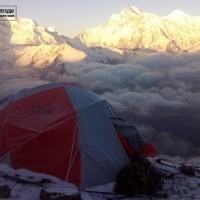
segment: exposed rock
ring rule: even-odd
[[[124,194],[129,196],[138,195],[152,195],[154,194],[161,189],[162,189],[162,174],[151,165],[151,163],[145,158],[137,156],[134,156],[132,162],[123,167],[123,169],[117,174],[116,179],[116,184],[115,189],[114,189],[116,193]]]
[[[66,190],[63,188],[52,188],[50,189],[42,189],[40,193],[40,199],[43,200],[81,200],[81,196],[78,190],[74,188],[70,193],[70,189]]]
[[[0,198],[9,198],[11,194],[11,190],[9,186],[6,184],[5,185],[1,185],[0,188]]]
[[[183,166],[180,166],[179,170],[181,170],[179,171],[185,175],[190,176],[194,177],[192,176],[195,176],[195,168],[191,166],[182,165]]]

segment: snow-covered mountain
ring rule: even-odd
[[[15,21],[0,21],[0,67],[23,67],[28,68],[32,67],[41,69],[42,68],[50,67],[51,68],[55,66],[62,65],[67,62],[72,63],[84,61],[89,62],[95,62],[115,64],[123,61],[122,57],[119,53],[113,52],[107,49],[101,48],[88,48],[77,39],[74,40],[57,33],[54,27],[45,28],[40,26],[34,21],[30,19],[24,18],[19,18]]]
[[[192,17],[179,10],[174,11],[170,15],[163,17],[159,17],[153,14],[147,13],[135,7],[122,10],[119,14],[113,14],[105,26],[87,30],[79,34],[75,39],[71,39],[56,32],[54,27],[45,28],[40,26],[33,20],[24,18],[19,18],[15,21],[0,21],[0,67],[13,67],[17,66],[23,67],[44,68],[50,66],[56,66],[68,62],[94,62],[108,64],[113,64],[124,63],[126,58],[123,55],[135,54],[140,55],[148,54],[156,51],[179,52],[191,52],[200,51],[200,36],[199,32],[200,28],[200,17]]]
[[[67,37],[64,36],[57,33],[52,27],[48,28],[41,27],[37,23],[30,19],[23,18],[19,18],[15,21],[1,21],[0,24],[0,67],[16,67],[14,66],[26,67],[43,68],[50,65],[55,65],[62,62],[77,62],[85,59],[86,55],[84,52],[72,47],[68,44],[66,42]]]
[[[9,45],[7,44],[29,45],[50,44],[57,44],[61,43],[65,41],[63,36],[57,33],[53,27],[45,28],[40,26],[33,20],[25,18],[19,18],[15,21],[1,21],[0,24],[0,43],[2,44]]]
[[[124,50],[143,49],[148,49],[157,51],[180,52],[194,52],[200,50],[200,17],[192,17],[186,14],[180,10],[176,10],[167,16],[161,17],[143,11],[136,7],[132,7],[127,9],[122,10],[119,14],[112,15],[108,22],[105,26],[86,30],[77,36],[83,43],[90,47],[95,46],[101,46],[109,48],[116,48]]]

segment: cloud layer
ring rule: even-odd
[[[179,55],[159,54],[154,54],[144,57],[130,57],[125,64],[112,65],[93,62],[87,63],[65,63],[66,70],[64,74],[60,74],[55,70],[47,70],[42,74],[31,69],[18,70],[16,69],[0,69],[0,99],[7,95],[25,87],[31,87],[49,81],[66,81],[78,83],[90,89],[108,99],[118,112],[120,116],[134,123],[140,132],[156,144],[162,153],[171,156],[180,156],[184,158],[191,158],[198,157],[200,150],[200,128],[199,124],[200,118],[200,54],[183,54]]]

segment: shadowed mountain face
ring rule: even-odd
[[[5,18],[1,18],[0,23],[0,69],[4,68],[12,67],[13,65],[12,58],[14,57],[14,53],[12,49],[11,47],[10,49],[11,44],[10,43],[12,35],[11,26],[10,21],[9,21]]]
[[[192,17],[179,10],[174,11],[170,15],[163,17],[156,16],[156,15],[144,12],[139,9],[135,7],[132,7],[127,9],[122,10],[119,14],[112,15],[108,22],[105,26],[86,30],[79,34],[78,36],[82,42],[88,46],[102,46],[110,48],[116,48],[125,50],[140,49],[149,49],[157,51],[178,52],[195,52],[200,50],[200,36],[199,32],[200,28],[200,17]]]
[[[11,37],[11,31],[10,22],[6,20],[1,19],[0,24],[0,48],[3,49],[1,48],[6,48],[6,46],[10,43]]]

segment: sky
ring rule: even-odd
[[[200,1],[198,0],[157,0],[0,0],[0,5],[17,5],[18,17],[22,17],[34,19],[38,24],[45,27],[54,26],[57,31],[65,35],[70,37],[74,37],[77,33],[82,31],[88,28],[92,28],[106,24],[106,23],[112,14],[119,13],[123,9],[133,6],[139,7],[141,10],[163,16],[167,15],[173,11],[173,10],[180,9],[192,16],[200,16]]]

